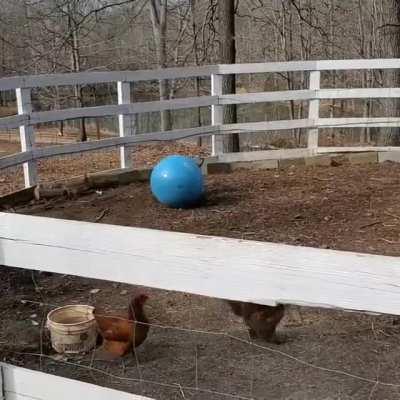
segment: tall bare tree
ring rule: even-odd
[[[219,20],[218,24],[219,38],[219,59],[220,63],[228,64],[232,64],[236,63],[235,25],[235,0],[219,0],[218,4],[219,10]],[[228,134],[224,141],[224,152],[236,152],[240,151],[239,136],[238,134]],[[236,80],[235,75],[225,75],[223,82],[223,92],[231,94],[236,93]],[[237,122],[237,109],[235,105],[224,106],[224,122],[229,124]]]
[[[165,68],[167,65],[167,24],[168,4],[168,0],[150,0],[149,4],[151,20],[153,29],[154,40],[156,48],[157,61],[159,68]],[[172,127],[172,122],[171,113],[169,110],[161,111],[161,131],[170,130]],[[160,80],[159,85],[160,100],[166,100],[169,96],[169,85],[167,80]]]
[[[387,15],[386,13],[387,22],[382,27],[386,45],[386,57],[395,58],[400,58],[400,0],[387,0],[386,6],[387,8]],[[400,145],[400,128],[390,128],[384,130],[384,139],[387,144]],[[400,116],[400,99],[393,99],[383,103],[387,106],[385,107],[392,117]],[[386,75],[385,86],[400,87],[400,72],[397,70]]]

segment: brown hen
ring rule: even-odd
[[[135,348],[141,345],[146,339],[149,329],[148,320],[144,312],[143,306],[148,298],[146,294],[140,294],[132,298],[128,309],[127,316],[111,315],[101,315],[95,310],[94,314],[98,327],[99,332],[102,338],[102,344],[97,354],[103,358],[113,359],[125,356]]]
[[[261,338],[269,342],[281,343],[281,340],[277,338],[275,330],[277,326],[283,317],[285,309],[283,305],[273,306],[262,305],[251,303],[235,301],[227,301],[235,315],[243,317],[243,319],[249,329],[250,338]]]

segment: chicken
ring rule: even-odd
[[[233,301],[227,301],[235,315],[243,317],[243,319],[249,329],[250,338],[261,338],[269,342],[280,343],[282,342],[277,338],[275,331],[277,326],[283,317],[285,309],[283,305],[274,306],[260,305],[252,303]]]
[[[148,320],[145,315],[143,307],[148,297],[146,294],[140,294],[133,297],[129,305],[128,311],[126,316],[110,315],[101,315],[95,310],[94,314],[98,327],[99,332],[103,340],[102,344],[97,353],[107,359],[115,359],[126,355],[135,348],[141,345],[146,339],[149,329]]]

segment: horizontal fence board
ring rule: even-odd
[[[0,362],[0,367],[3,379],[3,388],[5,396],[5,400],[25,400],[29,399],[38,400],[70,400],[74,399],[97,400],[151,400],[150,398],[106,388],[99,386],[78,381],[14,366]]]
[[[350,59],[346,60],[320,60],[298,61],[262,63],[224,64],[219,66],[219,73],[224,74],[241,74],[275,72],[283,72],[310,71],[317,70],[321,71],[338,70],[353,70],[376,69],[393,69],[400,68],[400,59]]]
[[[134,114],[167,110],[175,110],[210,106],[218,103],[218,96],[201,96],[199,97],[193,97],[176,99],[159,101],[134,103],[117,105],[111,105],[75,108],[71,108],[63,110],[57,110],[37,112],[32,113],[30,117],[26,116],[17,116],[2,118],[0,120],[0,128],[3,127],[2,121],[4,118],[4,127],[11,129],[16,128],[24,122],[29,122],[29,124],[35,124],[86,117],[88,118],[114,116],[122,114]]]
[[[26,152],[22,152],[5,156],[0,158],[0,169],[8,168],[11,167],[22,164],[33,159],[34,155],[32,151],[28,151]]]
[[[230,104],[244,104],[249,103],[270,102],[274,102],[296,100],[305,100],[314,99],[316,96],[316,91],[312,90],[289,90],[285,91],[281,91],[263,92],[240,94],[231,94],[223,95],[219,97],[219,104],[225,105]]]
[[[281,62],[259,63],[252,63],[230,64],[222,64],[218,66],[219,68],[218,72],[221,74],[242,74],[257,73],[278,72],[301,71],[306,71],[315,70],[317,67],[317,61],[291,61],[289,62]]]
[[[208,126],[204,126],[199,128],[192,128],[169,131],[149,133],[123,137],[115,137],[106,139],[62,145],[43,148],[38,148],[34,150],[34,158],[45,158],[58,155],[65,155],[108,148],[117,146],[126,145],[131,146],[141,144],[147,144],[157,142],[176,140],[200,136],[207,136],[217,132],[219,127]]]
[[[12,115],[14,116],[2,117],[0,119],[0,129],[11,129],[16,128],[23,124],[28,122],[29,120],[29,116],[27,115]]]
[[[71,73],[49,74],[20,76],[0,79],[0,91],[11,90],[18,88],[29,88],[55,86],[74,85],[81,85],[101,83],[111,83],[119,81],[131,82],[148,80],[173,79],[208,76],[214,73],[218,72],[218,66],[212,65],[208,66],[194,67],[171,68],[148,70],[126,71],[89,71],[77,73]]]
[[[354,60],[350,59],[348,60],[317,60],[263,63],[210,65],[197,67],[193,66],[185,67],[148,70],[128,71],[88,71],[77,73],[67,73],[53,74],[31,75],[3,78],[0,79],[0,91],[11,90],[18,88],[28,88],[69,85],[83,85],[101,83],[110,83],[120,81],[131,82],[149,80],[172,79],[184,79],[192,77],[200,77],[204,76],[209,77],[213,74],[231,74],[254,73],[277,72],[324,70],[385,69],[391,69],[400,68],[400,59],[360,59]]]
[[[219,100],[219,104],[225,105],[230,104],[242,104],[266,102],[295,101],[321,99],[334,99],[379,98],[395,98],[400,97],[400,88],[369,88],[365,89],[361,88],[347,89],[330,89],[308,90],[293,90],[281,91],[263,92],[239,94],[229,94],[220,96]]]
[[[359,152],[364,152],[368,151],[369,152],[396,151],[400,151],[400,146],[342,146],[337,146],[335,147],[319,147],[316,150],[317,153],[326,153]]]
[[[257,122],[251,122],[231,124],[227,124],[220,126],[222,132],[229,133],[250,133],[260,131],[290,130],[292,129],[309,128],[316,126],[316,121],[307,119],[295,119],[293,120],[265,121]]]
[[[0,213],[0,265],[40,270],[127,283],[221,298],[265,304],[285,303],[381,313],[400,314],[400,258],[259,242],[137,228]]]
[[[102,117],[117,115],[123,112],[126,113],[129,111],[127,105],[107,105],[103,106],[99,106],[76,108],[71,108],[63,110],[57,110],[37,112],[32,113],[30,121],[30,124],[36,124],[50,122],[87,117],[87,118]]]
[[[400,97],[400,88],[359,88],[349,89],[321,89],[316,92],[316,98],[321,99],[337,99],[376,98],[395,98]]]
[[[308,157],[314,155],[316,151],[306,148],[296,148],[292,149],[263,150],[243,152],[229,153],[224,153],[218,156],[218,162],[246,162],[268,160],[276,160],[288,158],[299,158]]]
[[[62,119],[71,119],[85,117],[95,117],[110,116],[124,114],[132,114],[161,111],[166,110],[176,110],[197,107],[209,106],[218,103],[218,96],[200,96],[198,97],[193,97],[177,99],[149,102],[145,102],[125,104],[115,105],[88,107],[33,113],[30,121],[35,124],[37,123],[52,122]]]
[[[157,142],[180,140],[200,136],[204,137],[219,133],[219,127],[215,126],[203,126],[203,127],[183,129],[171,131],[149,133],[123,137],[115,137],[99,140],[97,140],[36,148],[28,152],[24,152],[2,157],[0,159],[0,169],[19,165],[27,161],[35,159],[39,159],[57,156],[70,155],[90,151],[94,151],[123,145],[132,146],[140,144],[147,144]]]
[[[206,65],[204,66],[196,66],[164,68],[164,69],[143,70],[131,71],[124,72],[124,77],[123,81],[131,82],[140,81],[151,80],[174,79],[181,79],[197,77],[208,77],[213,74],[218,72],[218,65]]]
[[[353,117],[350,118],[320,118],[318,121],[318,126],[321,128],[336,128],[340,127],[343,128],[366,127],[400,127],[400,117],[359,117],[361,118]]]
[[[393,59],[359,59],[337,60],[320,60],[316,61],[317,70],[323,71],[334,70],[354,70],[377,69],[393,69],[400,68],[400,58],[395,58]]]

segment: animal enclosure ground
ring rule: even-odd
[[[260,341],[250,346],[245,328],[240,319],[234,316],[222,301],[179,293],[148,289],[151,297],[145,313],[154,325],[146,342],[137,351],[138,360],[130,356],[122,362],[107,363],[95,360],[91,355],[65,358],[54,355],[47,347],[47,339],[41,335],[44,317],[51,306],[82,302],[117,311],[126,307],[131,289],[128,285],[71,277],[35,275],[36,290],[29,276],[23,281],[20,273],[13,269],[1,270],[0,340],[2,357],[14,363],[159,399],[216,399],[237,398],[306,400],[351,399],[398,399],[400,395],[400,327],[398,319],[388,316],[373,316],[329,310],[290,308],[280,328],[280,333],[287,338],[283,345],[266,344]],[[230,174],[207,177],[207,201],[202,207],[191,210],[170,210],[156,203],[152,198],[147,183],[139,183],[95,193],[71,200],[59,199],[18,208],[17,212],[34,215],[88,221],[124,225],[231,237],[400,256],[400,164],[385,163],[370,165],[342,165],[335,167],[299,167],[278,171],[240,171]]]

